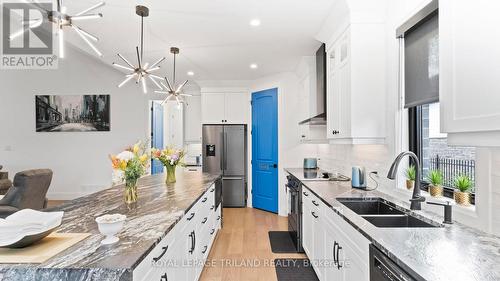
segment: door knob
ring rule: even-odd
[[[277,164],[273,164],[273,168],[277,168],[279,166]]]

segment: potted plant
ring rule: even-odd
[[[454,198],[457,204],[466,206],[470,205],[470,190],[472,186],[472,182],[470,178],[468,176],[464,175],[460,175],[455,178],[454,183],[457,190],[454,191]]]
[[[185,151],[182,149],[177,149],[173,147],[168,147],[162,150],[155,148],[152,149],[152,158],[157,160],[161,162],[166,169],[167,173],[166,182],[167,184],[176,182],[176,177],[175,172],[177,165],[183,166],[184,164],[182,161],[185,155]]]
[[[434,197],[442,197],[443,195],[443,185],[442,187],[443,181],[443,175],[441,171],[439,170],[431,170],[428,175],[426,179],[430,182],[429,189],[429,193]]]
[[[410,165],[406,170],[405,174],[406,176],[406,186],[408,190],[410,190],[414,188],[416,176],[416,169],[414,165]]]
[[[145,174],[149,163],[149,156],[146,152],[146,144],[142,142],[137,142],[134,146],[127,149],[117,155],[110,155],[113,169],[117,170],[122,176],[122,178],[125,182],[124,199],[125,203],[130,204],[137,202],[138,197],[137,188],[137,182],[139,178]]]

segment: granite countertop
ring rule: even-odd
[[[446,225],[440,228],[378,228],[373,225],[340,203],[336,198],[347,197],[363,198],[374,197],[379,197],[403,207],[409,210],[409,204],[379,191],[366,191],[351,189],[350,182],[304,181],[303,185],[321,199],[338,214],[367,238],[379,249],[404,268],[415,272],[422,278],[430,281],[453,280],[469,280],[486,281],[500,280],[500,238],[461,224],[456,222],[452,225]],[[438,223],[442,222],[442,217],[426,211],[411,211],[416,215],[426,219],[431,219]],[[303,176],[303,168],[292,168],[284,170],[298,178]]]
[[[144,177],[139,180],[138,185],[139,200],[135,206],[129,207],[123,202],[123,185],[116,186],[90,195],[76,199],[50,210],[65,211],[62,224],[57,231],[61,232],[82,233],[92,233],[89,237],[64,251],[42,264],[0,264],[0,281],[21,280],[43,281],[48,280],[132,280],[132,271],[154,247],[174,226],[204,193],[220,176],[212,175],[196,171],[186,171],[182,169],[177,169],[177,183],[165,185],[165,174]],[[120,241],[115,244],[104,246],[99,243],[105,237],[99,233],[94,218],[109,213],[121,213],[127,216],[124,228],[118,235]]]

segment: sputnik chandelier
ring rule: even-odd
[[[57,27],[59,47],[59,58],[64,58],[64,27],[71,27],[81,38],[85,42],[100,56],[103,54],[89,41],[91,40],[97,42],[99,39],[95,36],[89,33],[78,26],[74,23],[82,20],[86,20],[99,18],[103,17],[101,13],[90,14],[88,13],[106,4],[104,2],[100,2],[80,12],[73,16],[67,14],[66,9],[63,5],[63,0],[57,0],[57,10],[53,11],[48,10],[43,6],[35,1],[29,3],[35,6],[39,9],[46,15],[48,21],[54,23]],[[9,36],[9,40],[12,40],[24,34],[28,30],[39,26],[44,22],[44,18],[29,20],[25,23],[29,27],[14,33]]]
[[[128,61],[125,57],[120,54],[117,54],[119,58],[125,62],[126,66],[118,64],[113,62],[113,65],[118,68],[124,69],[132,72],[127,74],[126,73],[126,78],[118,85],[119,89],[121,87],[134,78],[137,84],[140,82],[142,85],[142,89],[145,95],[147,92],[147,87],[146,78],[149,78],[159,89],[163,89],[154,78],[161,79],[162,78],[151,73],[160,69],[159,65],[166,57],[161,58],[151,65],[148,63],[144,63],[143,59],[144,47],[144,17],[149,17],[149,10],[146,6],[137,5],[136,8],[136,14],[141,17],[140,50],[138,45],[136,48],[136,53],[138,66],[135,66]]]
[[[166,83],[161,82],[159,83],[163,86],[162,90],[155,90],[156,93],[166,94],[167,96],[162,103],[163,104],[173,98],[177,101],[177,105],[180,106],[185,101],[181,98],[187,96],[192,96],[191,94],[183,94],[182,89],[188,82],[188,80],[185,81],[176,88],[176,57],[180,52],[179,48],[175,47],[171,47],[170,52],[174,55],[173,64],[173,75],[172,84],[167,77],[163,78]]]

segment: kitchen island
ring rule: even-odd
[[[165,174],[142,177],[138,183],[139,200],[135,205],[127,206],[123,201],[123,185],[119,185],[66,203],[50,210],[64,212],[63,222],[57,231],[65,233],[91,233],[89,237],[41,264],[0,264],[0,281],[31,280],[35,281],[74,280],[84,281],[91,280],[160,280],[161,276],[167,276],[165,266],[154,266],[151,257],[168,256],[164,247],[188,253],[195,259],[206,257],[217,231],[221,224],[221,206],[215,206],[216,189],[215,184],[221,177],[196,171],[188,171],[177,169],[177,183],[165,185]],[[104,236],[99,233],[95,219],[103,214],[119,213],[127,216],[124,227],[118,235],[120,241],[114,244],[105,246],[100,243]],[[201,273],[200,269],[181,272],[180,266],[169,272],[168,281],[176,275],[181,280],[196,279],[195,273]],[[193,237],[195,232],[200,238],[196,240],[182,241]],[[181,234],[183,240],[177,239],[174,246],[174,239]],[[162,245],[169,242],[173,245]],[[183,231],[188,231],[185,237]],[[183,246],[188,248],[185,252]],[[205,243],[199,245],[193,243]]]

